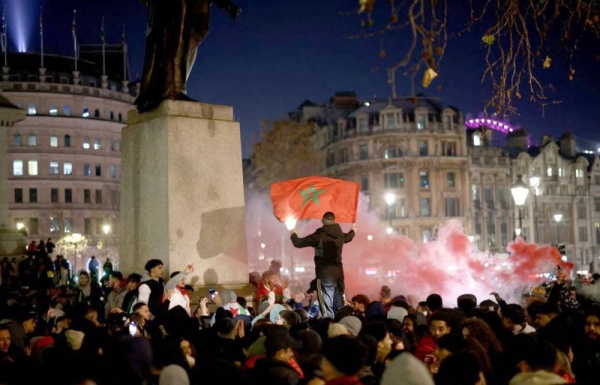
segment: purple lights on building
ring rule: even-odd
[[[486,118],[470,118],[466,120],[465,125],[468,128],[472,129],[485,128],[489,128],[502,133],[507,134],[514,131],[514,128],[507,123],[492,119]]]

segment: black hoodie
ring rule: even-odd
[[[294,246],[298,248],[311,247],[315,247],[315,255],[314,259],[317,278],[323,279],[324,278],[343,279],[342,251],[344,243],[350,242],[355,237],[355,233],[352,229],[347,233],[343,232],[339,224],[335,223],[334,224],[324,225],[315,231],[314,233],[303,238],[299,238],[296,233],[292,233],[291,240]]]

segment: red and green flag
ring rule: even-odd
[[[274,215],[281,223],[291,219],[321,219],[324,213],[330,211],[335,214],[337,222],[346,223],[355,223],[356,219],[359,189],[359,183],[324,177],[313,176],[303,178],[288,180],[272,184],[270,191]]]

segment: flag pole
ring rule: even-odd
[[[44,48],[43,29],[43,6],[41,6],[40,11],[40,39],[41,59],[41,68],[44,68]]]
[[[102,51],[102,66],[103,75],[106,75],[106,67],[105,48],[105,39],[104,20],[104,15],[101,20],[101,31]]]
[[[3,8],[2,21],[2,25],[3,29],[1,39],[2,37],[2,46],[4,53],[4,67],[7,67],[7,53],[8,49],[7,38],[7,25],[6,14],[7,0],[5,0]]]
[[[76,72],[78,69],[78,52],[77,47],[76,26],[76,11],[74,8],[73,13],[72,32],[73,38],[74,50],[75,70]]]
[[[123,80],[124,82],[128,80],[127,77],[127,47],[125,31],[125,22],[123,25],[122,37],[123,53]]]

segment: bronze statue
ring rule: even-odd
[[[239,14],[241,9],[233,4],[231,0],[141,0],[149,9],[144,66],[140,92],[135,102],[138,112],[142,113],[154,109],[164,100],[194,100],[187,96],[185,86],[196,57],[198,47],[209,32],[209,20],[210,8],[213,3],[219,8],[226,11],[234,21]]]

